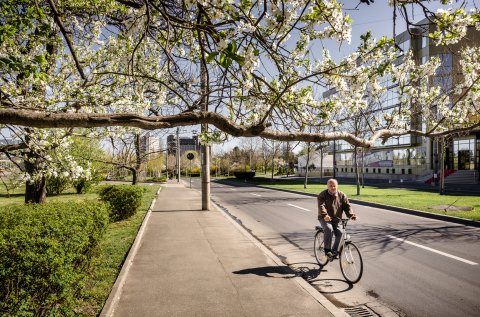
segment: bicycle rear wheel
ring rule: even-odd
[[[340,265],[341,271],[344,277],[348,282],[353,283],[357,283],[361,279],[363,272],[363,261],[360,252],[358,248],[355,244],[351,242],[347,242],[342,249],[340,253]]]
[[[323,266],[327,264],[329,259],[328,258],[325,253],[324,244],[324,235],[323,231],[318,231],[316,232],[314,242],[314,249],[315,257],[317,261],[320,266]]]

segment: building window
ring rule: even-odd
[[[454,165],[454,169],[461,170],[474,170],[474,157],[475,141],[474,136],[470,138],[462,139],[455,139],[453,142]]]
[[[366,169],[366,173],[370,172],[369,171],[367,167]]]
[[[376,171],[375,167],[373,170],[373,173],[377,172]]]
[[[386,170],[386,173],[389,173],[390,171],[390,169],[388,167]]]
[[[381,168],[379,168],[378,171],[378,173],[381,173]]]
[[[395,169],[392,169],[392,174],[395,174]]]
[[[405,169],[402,169],[402,174],[405,174]]]
[[[408,174],[412,174],[412,169],[408,169]]]

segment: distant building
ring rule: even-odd
[[[312,151],[309,155],[309,159],[306,154],[298,157],[298,170],[297,172],[299,176],[304,176],[308,168],[308,176],[333,176],[333,154],[327,154],[324,150],[323,155],[323,161],[320,151]],[[308,166],[307,165],[307,158],[308,160]]]
[[[160,139],[149,132],[146,132],[140,139],[140,149],[141,153],[151,155],[157,154],[161,149]]]
[[[185,137],[181,137],[179,138],[180,148],[180,155],[183,155],[185,152],[190,151],[194,151],[198,152],[200,151],[200,147],[198,137],[199,136],[195,135],[191,138]],[[168,136],[167,137],[167,143],[168,153],[171,155],[176,155],[176,135],[170,135]]]

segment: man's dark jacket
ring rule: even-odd
[[[322,218],[328,214],[332,219],[336,217],[342,218],[342,212],[346,212],[345,213],[349,219],[352,216],[351,207],[347,197],[343,192],[339,191],[334,195],[330,194],[328,190],[324,190],[317,196],[318,206],[318,219]]]

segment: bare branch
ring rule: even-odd
[[[60,18],[60,15],[56,8],[55,4],[54,4],[53,0],[48,0],[50,6],[54,15],[54,19],[56,23],[59,27],[62,33],[69,48],[75,63],[77,69],[82,79],[87,80],[79,61],[76,55],[76,53],[73,47],[73,44],[68,34],[69,33],[65,28]]]

